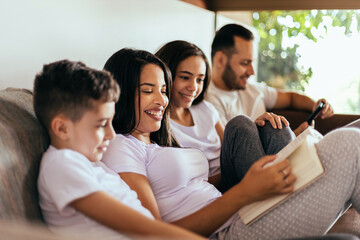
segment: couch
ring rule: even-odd
[[[29,236],[29,232],[32,228],[37,233],[32,233],[33,239],[51,239],[63,239],[48,232],[44,226],[44,223],[38,203],[38,197],[36,183],[40,160],[42,154],[49,144],[49,140],[44,128],[40,125],[35,116],[32,105],[32,95],[31,91],[24,89],[7,89],[5,90],[0,90],[0,227],[0,236],[10,236],[6,239],[18,239],[18,234],[22,240],[24,235]],[[358,214],[355,212],[348,218],[354,224],[350,225],[339,225],[339,228],[335,229],[336,232],[360,233],[360,222]],[[15,229],[20,229],[26,232],[26,234],[21,234]],[[345,121],[346,116],[342,116],[345,120],[341,124],[353,119],[351,117]],[[323,127],[329,122],[334,123],[330,120],[323,123]]]
[[[317,118],[315,120],[315,127],[318,131],[324,135],[330,131],[335,129],[336,128],[347,125],[349,123],[359,119],[360,115],[352,114],[336,114],[330,118],[325,119]],[[296,128],[302,123],[310,116],[311,112],[305,111],[299,111],[288,109],[283,110],[275,109],[274,112],[275,113],[279,115],[285,116],[285,117],[289,122],[292,129]]]

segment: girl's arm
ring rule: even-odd
[[[252,202],[267,198],[278,193],[287,193],[293,191],[293,184],[295,180],[295,175],[291,174],[291,171],[288,160],[283,161],[266,168],[263,168],[265,164],[274,160],[276,155],[271,156],[266,156],[257,161],[249,170],[242,181],[229,190],[222,196],[207,206],[185,217],[172,223],[204,236],[209,236],[230,218],[242,207]],[[154,198],[154,196],[149,196],[149,192],[137,192],[139,199]],[[282,170],[286,170],[289,174],[287,178],[287,184],[284,180],[284,175]],[[134,184],[127,179],[122,179],[130,186]],[[131,179],[136,180],[133,176]]]
[[[212,176],[208,178],[208,182],[215,186],[218,190],[220,186],[221,174],[220,172],[219,174]],[[222,142],[224,133],[224,129],[222,125],[219,120],[215,126],[215,128],[220,139],[221,144]]]
[[[221,144],[223,139],[224,133],[224,128],[222,124],[221,124],[219,120],[215,126],[215,128],[220,139]]]
[[[138,198],[141,202],[142,206],[149,210],[155,218],[161,220],[161,218],[157,204],[153,193],[149,183],[147,177],[143,175],[135,173],[123,172],[125,173],[119,173],[120,177],[128,184],[128,186],[138,194]]]
[[[214,175],[210,177],[208,177],[208,182],[215,186],[219,191],[220,189],[220,183],[221,177],[221,173]]]
[[[123,234],[128,234],[148,236],[163,236],[167,238],[172,237],[190,239],[204,239],[204,238],[180,228],[157,220],[153,220],[147,217],[127,206],[123,204],[104,192],[96,192],[82,198],[73,201],[70,205],[90,218]]]

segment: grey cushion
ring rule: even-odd
[[[38,198],[36,184],[39,164],[42,154],[49,144],[48,136],[45,130],[39,123],[34,114],[31,91],[22,89],[8,89],[0,91],[0,189],[0,219],[19,220],[42,221],[41,212],[38,205]]]

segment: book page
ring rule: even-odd
[[[317,155],[315,147],[315,143],[318,142],[318,138],[311,134],[310,130],[307,129],[277,154],[277,159],[273,161],[277,162],[287,158],[289,159],[293,174],[297,177],[297,179],[294,185],[294,192],[288,194],[284,194],[250,204],[240,209],[239,214],[245,224],[250,223],[263,215],[268,211],[283,201],[290,196],[318,178],[324,173],[324,169]]]
[[[266,167],[270,166],[283,160],[289,156],[296,148],[300,146],[305,139],[307,135],[314,135],[312,134],[312,130],[311,128],[307,128],[292,141],[287,145],[280,151],[275,155],[277,155],[276,159],[272,162],[271,162],[264,166]]]

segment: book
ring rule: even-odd
[[[274,161],[266,165],[265,167],[269,166],[285,159],[285,158],[289,159],[292,172],[297,178],[294,184],[294,191],[290,193],[278,195],[270,198],[252,203],[241,208],[238,212],[244,224],[250,224],[255,221],[280,204],[285,201],[292,195],[298,192],[325,174],[325,170],[316,152],[315,143],[317,143],[321,137],[323,136],[311,127],[308,127],[291,142],[280,151]]]

